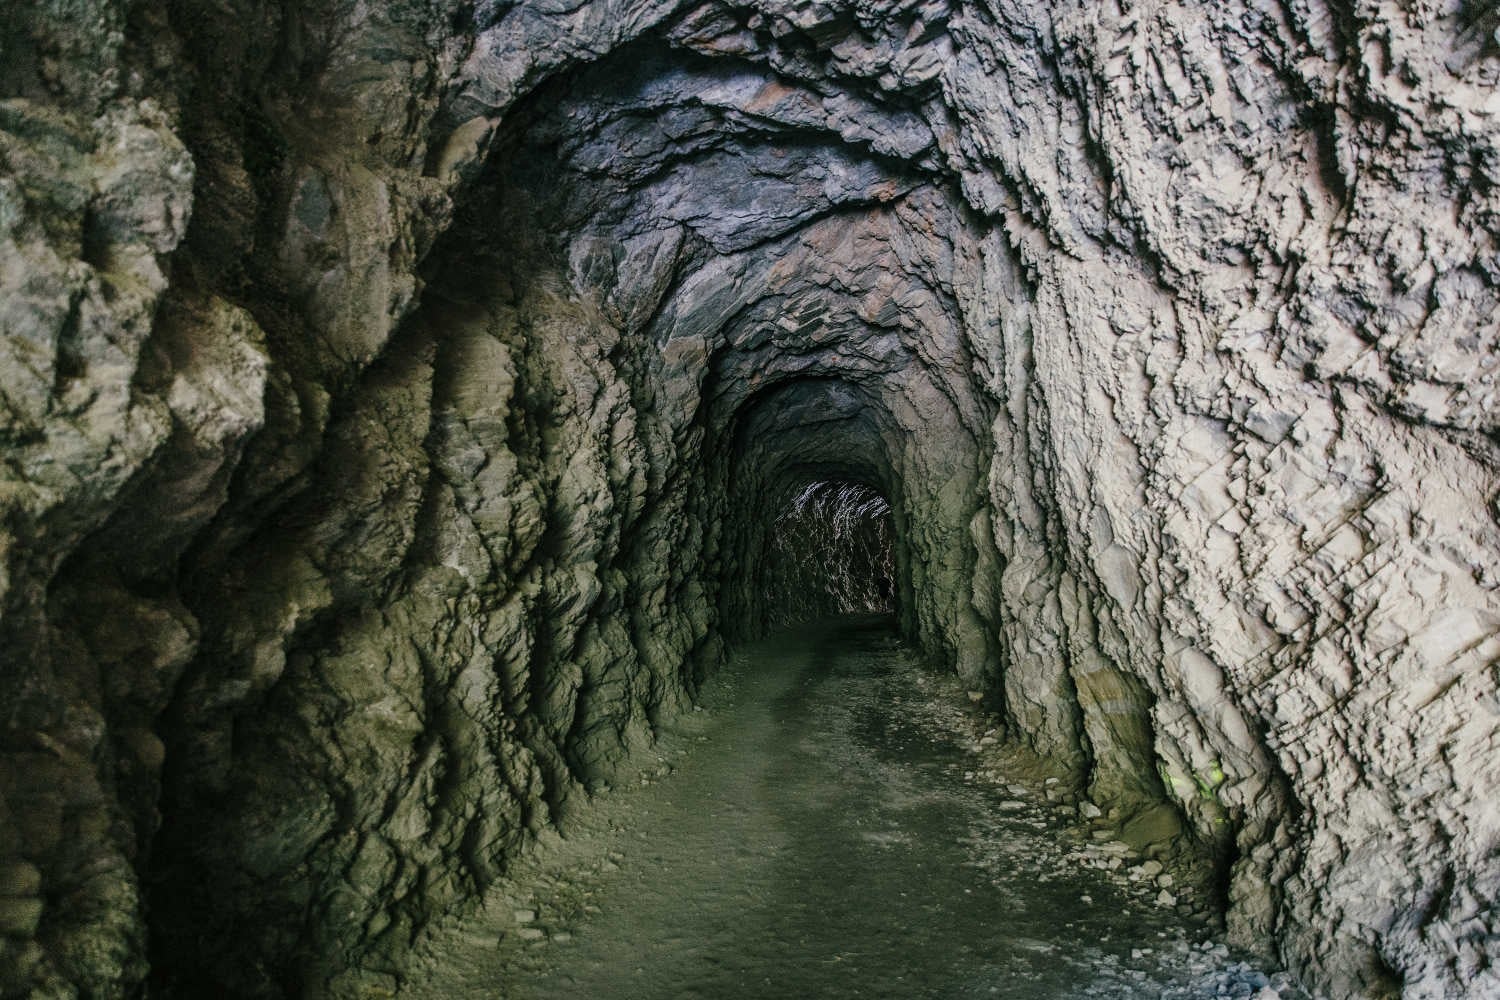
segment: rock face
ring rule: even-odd
[[[723,646],[771,619],[775,513],[813,481],[858,482],[889,500],[896,605],[904,631],[992,701],[1013,739],[1052,759],[1095,804],[1162,818],[1158,834],[1216,861],[1230,929],[1336,997],[1481,995],[1500,990],[1500,676],[1495,373],[1499,365],[1500,18],[1483,2],[791,2],[219,3],[21,0],[0,19],[0,992],[45,997],[128,995],[146,977],[183,995],[344,996],[390,987],[414,932],[479,888],[686,701]]]

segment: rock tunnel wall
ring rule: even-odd
[[[221,4],[32,1],[0,14],[0,650],[0,989],[43,996],[124,995],[149,972],[183,989],[339,995],[389,983],[414,932],[447,906],[474,893],[686,700],[722,646],[759,628],[765,504],[813,477],[867,482],[891,500],[901,627],[991,700],[1013,738],[1053,760],[1089,798],[1217,860],[1232,930],[1337,996],[1444,996],[1496,987],[1497,702],[1496,487],[1496,16],[1482,3],[907,3]]]

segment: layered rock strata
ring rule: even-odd
[[[0,990],[39,996],[125,996],[148,975],[184,993],[348,995],[393,987],[404,948],[426,920],[480,889],[687,699],[728,638],[750,635],[764,621],[768,512],[814,480],[862,482],[890,500],[896,601],[904,631],[988,698],[1013,739],[1050,758],[1093,803],[1137,818],[1141,839],[1205,853],[1220,867],[1230,930],[1337,997],[1478,995],[1500,988],[1496,525],[1497,15],[1472,2],[927,2],[223,3],[28,0],[0,14],[0,957]]]

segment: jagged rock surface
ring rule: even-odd
[[[125,995],[148,971],[183,990],[346,995],[389,981],[415,928],[478,887],[687,699],[721,645],[758,627],[770,505],[817,478],[867,483],[890,500],[902,628],[989,698],[1017,740],[1066,767],[1080,792],[1223,866],[1230,928],[1334,995],[1438,997],[1500,989],[1500,814],[1495,410],[1500,55],[1488,6],[1453,2],[920,2],[279,4],[29,0],[0,15],[0,752],[0,989],[43,996]]]

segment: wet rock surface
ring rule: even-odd
[[[184,995],[344,995],[400,961],[423,926],[484,889],[683,711],[730,641],[751,640],[778,612],[767,596],[775,517],[812,481],[858,482],[888,500],[899,628],[996,717],[996,743],[1060,767],[1058,796],[1096,814],[1105,836],[1213,868],[1231,935],[1336,997],[1485,995],[1500,969],[1500,699],[1495,368],[1500,367],[1495,13],[1482,2],[903,2],[224,3],[22,0],[0,16],[0,992],[47,997],[130,995],[143,984]]]
[[[563,836],[496,887],[480,913],[426,942],[426,976],[417,973],[401,992],[415,997],[736,997],[799,996],[1082,998],[1303,998],[1284,973],[1269,977],[1227,949],[1207,924],[1160,902],[1157,884],[1173,882],[1160,864],[1118,841],[1097,844],[1072,807],[1047,800],[1059,782],[980,741],[988,720],[947,676],[932,672],[897,641],[888,618],[851,618],[785,633],[736,655],[705,692],[705,704],[658,744],[656,765],[583,810]]]

